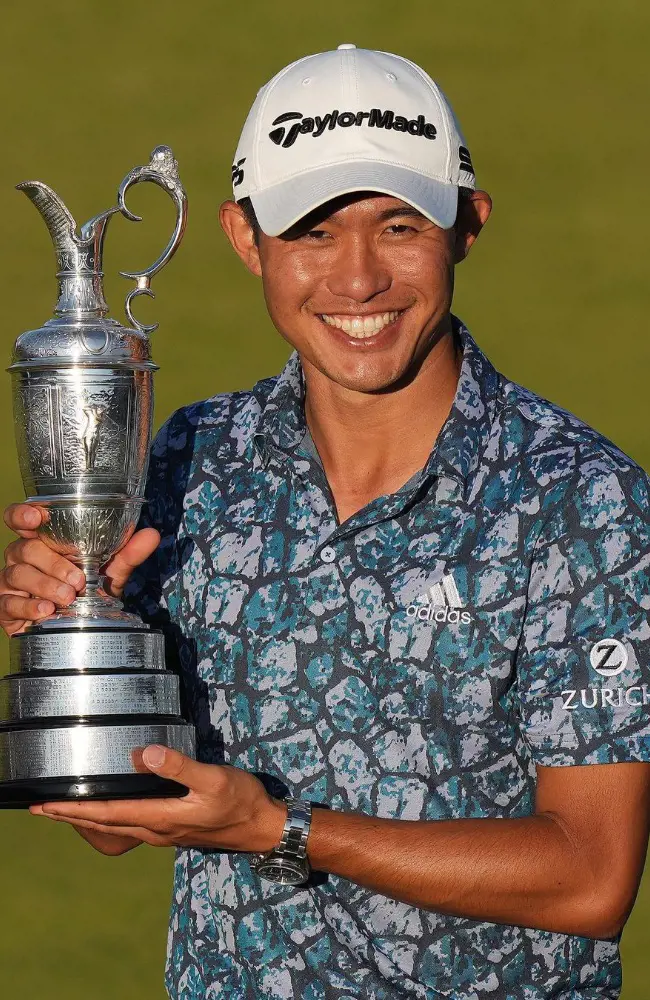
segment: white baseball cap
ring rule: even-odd
[[[365,190],[391,195],[409,203],[443,229],[452,227],[456,217],[459,186],[475,189],[475,177],[470,155],[451,107],[436,83],[416,64],[398,55],[342,44],[335,50],[308,56],[288,65],[260,90],[244,124],[232,170],[234,200],[250,198],[262,231],[271,236],[279,235],[316,208],[339,195]]]

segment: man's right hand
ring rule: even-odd
[[[43,514],[39,508],[24,503],[12,505],[5,510],[4,521],[19,537],[8,546],[5,552],[5,565],[0,572],[0,627],[10,636],[20,633],[29,625],[53,614],[57,607],[65,607],[72,603],[85,586],[85,575],[74,563],[56,553],[39,538],[38,529],[42,522]],[[160,537],[156,529],[146,528],[135,533],[103,569],[107,591],[116,597],[120,597],[132,570],[146,560],[158,546]],[[133,838],[108,835],[77,828],[77,832],[99,852],[109,855],[119,855],[141,843]]]
[[[37,534],[44,515],[38,507],[23,503],[12,505],[5,510],[4,521],[19,537],[5,549],[5,566],[0,572],[0,627],[10,636],[21,632],[32,623],[52,615],[56,608],[70,605],[85,586],[85,575],[75,564],[52,550]],[[120,597],[132,570],[146,560],[159,545],[160,535],[154,528],[145,528],[135,533],[103,569],[107,591],[116,597]]]

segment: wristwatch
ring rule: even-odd
[[[306,851],[306,845],[311,823],[311,803],[293,798],[287,798],[288,813],[280,842],[277,847],[268,852],[256,855],[251,864],[255,872],[263,878],[276,883],[288,885],[298,885],[307,882],[311,869]]]

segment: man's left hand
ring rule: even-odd
[[[241,769],[226,765],[210,765],[197,762],[172,749],[156,745],[137,752],[135,762],[138,771],[150,771],[189,787],[188,795],[175,798],[98,801],[63,801],[31,806],[31,813],[96,832],[134,838],[154,846],[194,846],[246,852],[263,852],[273,849],[280,841],[287,813],[286,805],[270,796],[259,779]]]

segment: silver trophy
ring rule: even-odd
[[[71,605],[10,640],[10,674],[0,680],[0,806],[20,806],[62,798],[113,798],[183,794],[183,786],[135,769],[132,751],[153,743],[164,744],[194,757],[194,729],[182,715],[178,675],[166,668],[163,634],[128,612],[102,588],[101,566],[125,543],[134,531],[143,502],[152,420],[152,378],[157,366],[151,362],[149,335],[155,327],[146,327],[133,318],[131,304],[136,295],[151,295],[150,280],[175,253],[185,229],[187,202],[171,149],[161,146],[154,150],[150,164],[132,169],[119,187],[117,205],[87,222],[77,234],[74,218],[54,191],[38,180],[17,185],[32,200],[48,227],[57,254],[59,295],[53,319],[17,338],[11,368],[18,453],[27,501],[46,512],[41,539],[85,570],[86,591]],[[153,181],[171,196],[177,209],[175,232],[163,253],[148,270],[121,274],[137,282],[125,301],[130,328],[107,318],[102,286],[102,247],[107,224],[115,213],[140,221],[124,204],[128,189],[139,181]]]

